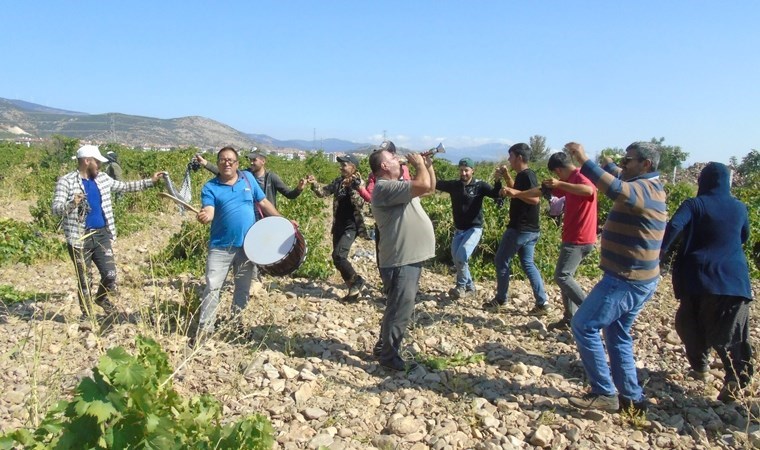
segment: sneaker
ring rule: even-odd
[[[116,308],[115,305],[106,298],[101,300],[96,300],[95,303],[104,310],[106,314],[110,314],[115,312]]]
[[[731,403],[736,401],[741,395],[741,388],[738,382],[734,381],[730,381],[725,383],[718,396],[716,399],[724,403]]]
[[[453,299],[458,299],[463,298],[467,296],[467,291],[462,287],[454,287],[456,288],[452,288],[449,292],[449,296]]]
[[[474,295],[477,293],[477,289],[475,285],[468,285],[470,286],[466,286],[465,290],[466,292]]]
[[[706,381],[709,376],[709,372],[706,367],[705,369],[700,370],[692,369],[687,373],[687,377],[695,380],[702,381]]]
[[[85,314],[82,314],[79,319],[78,323],[78,327],[79,331],[92,331],[93,329],[93,324],[95,323],[94,319],[89,316]]]
[[[486,302],[482,304],[483,309],[498,309],[506,306],[507,303],[505,299],[505,301],[500,301],[496,299],[492,299],[492,300]]]
[[[621,396],[618,396],[619,408],[618,412],[628,414],[631,416],[637,416],[646,415],[649,406],[649,402],[644,398],[637,402],[631,400]]]
[[[551,330],[566,331],[571,329],[570,320],[570,319],[563,318],[556,322],[552,323],[547,326],[547,330]]]
[[[249,330],[241,322],[236,320],[228,326],[228,331],[227,335],[229,340],[234,343],[241,343],[248,339]]]
[[[348,294],[340,298],[340,301],[343,302],[347,303],[354,302],[358,302],[359,298],[359,295],[352,295]]]
[[[582,397],[572,397],[568,400],[570,404],[580,409],[593,409],[602,410],[610,412],[617,412],[620,406],[618,397],[614,395],[609,396],[605,395],[591,393],[587,393]]]
[[[365,280],[360,276],[357,275],[354,280],[349,287],[349,291],[348,292],[347,297],[357,297],[360,293],[365,284]]]
[[[205,330],[200,325],[193,335],[189,337],[187,343],[188,347],[192,348],[196,348],[202,346],[210,337],[213,332],[213,329],[209,330]]]
[[[548,306],[544,305],[536,305],[530,310],[528,314],[532,316],[544,316],[548,314],[549,310]]]
[[[375,358],[379,358],[381,356],[382,352],[383,345],[382,341],[378,340],[376,344],[375,344],[373,348],[372,353]]]

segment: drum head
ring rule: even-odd
[[[264,266],[276,263],[286,257],[295,244],[296,238],[296,231],[292,223],[287,218],[275,216],[276,217],[266,217],[256,222],[247,233],[244,242],[244,250],[247,257],[255,264]]]

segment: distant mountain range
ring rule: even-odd
[[[279,140],[264,134],[244,133],[222,123],[200,116],[193,116],[170,119],[164,119],[115,113],[93,114],[65,110],[23,101],[0,98],[0,139],[47,138],[57,134],[99,143],[114,142],[133,147],[159,148],[187,147],[192,146],[202,149],[217,149],[228,144],[243,149],[254,147],[267,151],[280,150],[299,150],[308,151],[320,149],[326,152],[370,153],[377,144],[359,143],[332,138],[317,141],[301,140]],[[481,160],[494,160],[506,157],[506,148],[504,144],[491,143],[469,148],[446,148],[446,154],[438,156],[454,162],[466,156]]]

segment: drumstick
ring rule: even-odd
[[[165,192],[159,192],[158,194],[159,196],[167,198],[173,201],[179,205],[184,207],[189,210],[195,213],[199,213],[199,210],[194,207],[190,204],[184,201]]]

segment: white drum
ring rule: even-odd
[[[256,222],[247,233],[244,242],[244,251],[249,260],[260,267],[262,271],[274,276],[285,276],[298,269],[304,261],[307,253],[307,248],[304,238],[296,227],[287,218],[276,216],[264,218]]]

